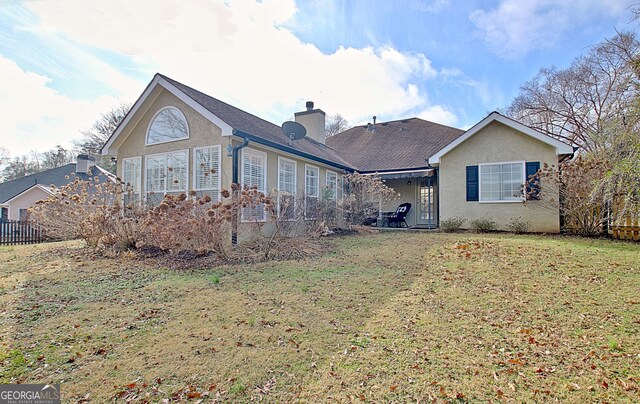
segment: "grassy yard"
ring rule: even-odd
[[[66,401],[107,401],[113,399],[156,402],[218,398],[223,401],[248,401],[261,398],[270,401],[444,401],[459,402],[500,401],[639,402],[640,394],[640,245],[564,237],[414,233],[402,232],[329,240],[333,252],[312,259],[192,270],[173,270],[137,260],[96,259],[78,243],[0,247],[0,382],[60,382]]]

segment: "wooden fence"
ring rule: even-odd
[[[4,220],[0,220],[0,245],[32,244],[44,242],[45,238],[44,232],[41,227],[37,223],[30,221]]]
[[[639,224],[638,219],[632,220],[631,217],[627,217],[619,222],[611,224],[609,232],[614,239],[629,240],[640,241],[640,228]]]

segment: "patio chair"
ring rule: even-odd
[[[401,224],[404,223],[405,227],[409,227],[406,221],[406,217],[412,205],[411,203],[404,203],[399,205],[395,212],[387,216],[388,223],[389,227],[395,223],[397,227],[402,227]]]

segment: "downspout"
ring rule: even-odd
[[[249,140],[245,137],[242,144],[232,147],[232,183],[239,187],[239,168],[238,164],[239,150],[244,148],[249,145]],[[233,246],[237,246],[238,219],[237,204],[235,203],[240,190],[241,189],[237,188],[231,192],[233,192],[232,197],[234,201],[234,211],[232,217],[232,227],[231,242]]]

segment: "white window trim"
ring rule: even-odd
[[[178,190],[166,191],[167,185],[165,180],[165,190],[163,193],[164,196],[168,193],[184,192],[186,193],[189,187],[189,158],[189,149],[182,149],[168,152],[145,155],[144,167],[143,170],[145,174],[144,177],[144,197],[145,203],[148,194],[147,183],[147,174],[148,158],[152,157],[163,156],[180,153],[182,152],[186,152],[186,159],[187,157],[186,165],[187,165],[185,186],[187,187],[183,190]],[[153,191],[154,193],[157,191]]]
[[[305,203],[304,216],[305,220],[316,220],[316,218],[308,218],[307,213],[306,198],[312,197],[307,194],[307,187],[308,183],[307,179],[307,175],[306,173],[308,168],[314,169],[317,173],[317,182],[318,180],[317,189],[317,193],[314,197],[319,201],[320,195],[320,169],[318,166],[307,164],[305,164],[305,173],[304,177],[305,181],[304,192]]]
[[[138,175],[138,189],[133,191],[139,195],[139,202],[143,201],[142,200],[142,177],[143,179],[142,172],[142,156],[134,156],[136,157],[123,158],[122,160],[122,164],[121,169],[123,179],[124,177],[124,172],[125,162],[130,161],[134,161],[138,163],[139,170]],[[123,181],[124,183],[124,178]]]
[[[216,170],[217,168],[218,178],[217,190],[218,192],[218,199],[220,199],[221,183],[222,172],[221,171],[222,160],[221,149],[221,145],[211,145],[213,146],[208,146],[193,148],[192,153],[192,159],[193,165],[192,169],[193,189],[195,191],[210,191],[214,189],[202,188],[197,188],[195,183],[197,176],[197,163],[196,154],[198,150],[202,150],[214,148],[218,148],[218,160]]]
[[[325,175],[325,188],[329,189],[329,174],[331,174],[335,175],[336,180],[335,185],[333,198],[330,200],[334,200],[337,201],[338,199],[338,186],[340,182],[339,176],[337,172],[329,170],[326,170]]]
[[[266,194],[266,189],[268,189],[268,182],[267,174],[268,158],[267,153],[253,148],[246,147],[241,150],[241,157],[240,161],[241,165],[241,174],[240,179],[242,188],[245,184],[243,182],[245,176],[244,161],[245,154],[252,154],[255,156],[261,156],[264,160],[264,165],[262,174],[264,178],[264,189],[259,189],[257,190]],[[263,217],[261,220],[248,220],[241,216],[241,222],[251,223],[260,222],[266,222],[267,218],[267,213],[265,209]]]
[[[145,146],[150,146],[174,142],[189,139],[190,137],[190,130],[188,121],[185,115],[180,109],[175,106],[165,106],[156,112],[152,118],[149,122],[145,134]],[[151,143],[148,142],[148,137],[151,126],[157,117],[162,111],[168,109],[175,109],[180,112],[186,124],[187,128],[187,136],[185,137],[174,139],[157,142]]]
[[[482,167],[487,166],[503,164],[522,164],[522,185],[524,186],[526,179],[526,165],[525,161],[512,161],[508,162],[500,162],[484,163],[478,164],[479,169],[478,172],[478,202],[486,204],[495,203],[521,203],[525,202],[525,195],[523,190],[522,198],[511,200],[482,200],[482,181],[481,177],[482,173]]]
[[[279,218],[280,212],[280,194],[281,190],[280,175],[280,165],[281,161],[293,163],[294,167],[294,171],[293,172],[294,176],[293,180],[294,184],[293,203],[293,218],[288,220],[295,221],[295,214],[297,206],[297,202],[296,198],[297,192],[297,161],[280,156],[278,156],[278,171],[277,173],[278,177],[277,181],[278,199],[278,206],[277,213]]]

